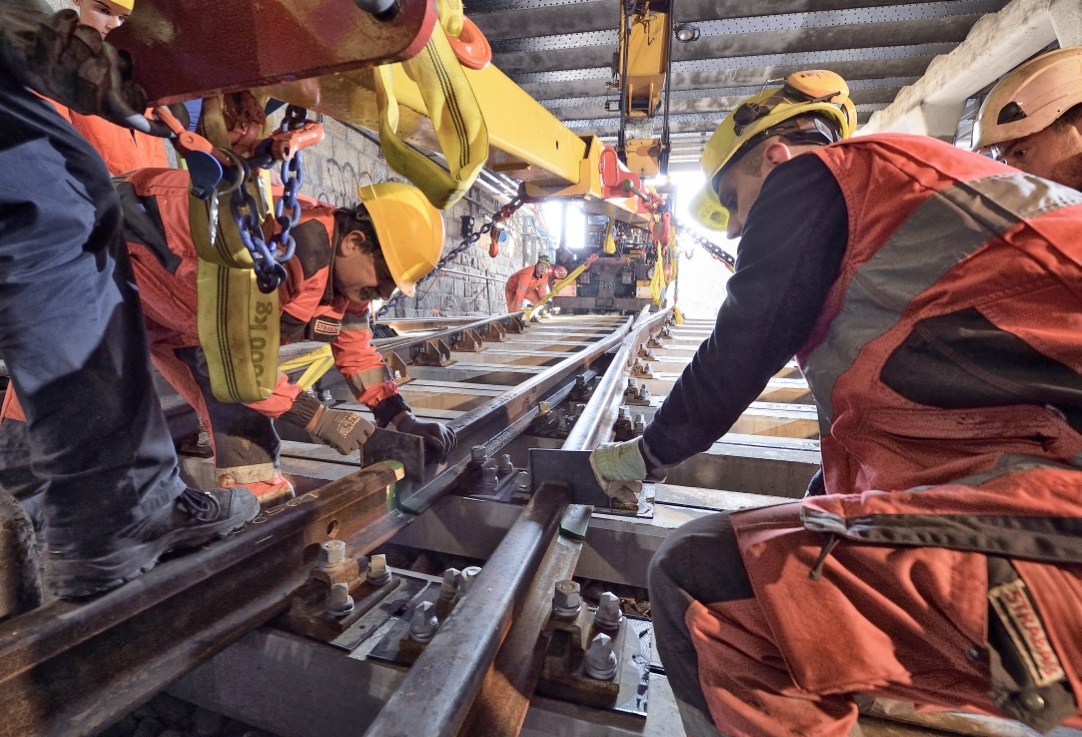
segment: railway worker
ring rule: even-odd
[[[597,448],[590,459],[609,496],[622,496],[720,438],[795,353],[819,407],[825,494],[767,508],[704,516],[669,535],[652,562],[648,578],[658,648],[690,735],[843,737],[858,732],[855,693],[1007,716],[1046,732],[1061,722],[1076,725],[1082,682],[1082,270],[1082,193],[927,137],[883,133],[846,140],[853,123],[844,84],[829,73],[806,73],[746,100],[716,129],[701,158],[707,184],[695,203],[699,218],[741,239],[736,267],[712,335],[698,350],[640,439]]]
[[[220,403],[211,392],[207,358],[199,346],[197,322],[197,254],[189,225],[189,173],[183,170],[149,169],[131,174],[120,188],[125,207],[128,248],[147,324],[152,358],[159,371],[199,414],[214,446],[217,484],[225,488],[238,485],[248,488],[265,504],[293,497],[293,487],[280,471],[280,442],[273,419],[280,418],[308,430],[313,437],[344,454],[360,449],[375,427],[355,412],[327,408],[282,373],[271,397],[249,405]],[[337,366],[357,400],[370,408],[378,425],[421,436],[436,456],[442,459],[455,443],[454,430],[437,422],[418,420],[398,392],[394,377],[371,342],[368,305],[372,299],[387,299],[397,288],[412,295],[415,282],[430,271],[439,259],[444,240],[442,217],[417,188],[398,183],[384,183],[360,188],[361,203],[347,210],[302,197],[301,222],[291,232],[297,243],[295,257],[285,264],[288,276],[279,289],[281,343],[312,340],[330,343]],[[17,454],[0,454],[0,478],[28,479],[32,474]],[[5,402],[0,438],[16,437],[21,433],[10,402]],[[27,488],[13,490],[25,498]]]
[[[1071,47],[1044,54],[1020,66],[994,87],[982,105],[978,119],[974,148],[982,153],[990,153],[1007,164],[1028,173],[1082,190],[1082,47]]]
[[[516,312],[522,310],[527,302],[537,304],[549,291],[549,273],[551,266],[551,261],[548,253],[542,253],[534,266],[528,266],[512,274],[507,281],[505,287],[505,294],[508,312]]]
[[[83,111],[126,121],[145,105],[145,96],[121,79],[114,52],[70,10],[51,16],[8,2],[0,6],[0,250],[0,348],[13,384],[21,394],[26,417],[23,453],[44,483],[42,513],[48,549],[44,581],[59,597],[78,597],[113,588],[151,568],[165,550],[205,545],[257,516],[260,505],[249,491],[240,487],[203,492],[187,489],[179,476],[175,451],[153,386],[142,314],[121,235],[121,204],[102,159],[41,94]],[[11,450],[3,437],[0,452]]]
[[[169,166],[164,139],[152,136],[117,125],[98,116],[81,115],[58,103],[54,102],[60,114],[69,120],[73,126],[99,152],[112,176],[119,176],[139,169],[157,167],[164,168]],[[134,9],[134,0],[73,0],[78,7],[79,23],[94,28],[104,40],[109,33],[122,25]]]

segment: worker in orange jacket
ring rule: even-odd
[[[198,260],[189,225],[189,173],[183,170],[149,169],[132,174],[117,188],[125,205],[125,235],[147,327],[152,359],[157,369],[199,414],[214,446],[217,482],[222,488],[244,485],[265,504],[293,496],[293,486],[280,474],[280,442],[272,421],[279,417],[308,430],[316,438],[346,455],[360,448],[373,431],[373,425],[352,412],[327,408],[282,374],[270,398],[247,405],[221,403],[211,393],[206,360],[198,340],[196,279]],[[285,264],[288,276],[279,289],[282,344],[308,339],[330,343],[337,366],[357,400],[370,408],[379,427],[392,424],[396,430],[421,436],[439,458],[455,445],[454,430],[439,423],[418,420],[399,394],[392,374],[370,341],[369,300],[389,298],[396,288],[411,295],[415,281],[435,267],[443,246],[443,219],[416,188],[395,182],[361,187],[361,204],[347,210],[301,197],[301,222],[290,231],[297,244],[295,256]],[[27,454],[0,453],[0,480],[8,490],[24,498],[40,481],[33,477]],[[10,452],[13,438],[19,438],[23,418],[13,391],[8,391],[0,417],[0,445]]]
[[[549,293],[549,274],[551,263],[548,253],[542,253],[534,266],[528,266],[512,274],[507,281],[505,287],[505,294],[508,312],[515,312],[523,309],[527,301],[532,304],[536,304]]]
[[[715,327],[639,439],[600,447],[590,456],[596,475],[609,495],[623,498],[719,438],[794,353],[820,411],[822,474],[803,501],[698,518],[670,535],[651,562],[649,580],[656,641],[689,735],[846,737],[859,732],[854,693],[1010,717],[1045,733],[1060,724],[1082,726],[1082,416],[1082,193],[926,137],[882,133],[846,140],[856,121],[844,82],[829,72],[808,72],[748,99],[723,121],[703,152],[706,187],[691,207],[701,221],[741,239],[737,265]]]
[[[110,173],[115,177],[145,168],[164,168],[169,166],[164,139],[148,135],[119,126],[100,117],[81,115],[56,102],[51,101],[58,111],[101,155]],[[124,24],[134,7],[134,0],[74,0],[78,8],[80,24],[92,27],[99,32],[103,39],[113,30]]]

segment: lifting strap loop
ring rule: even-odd
[[[391,65],[377,66],[375,77],[380,123],[380,138],[385,158],[390,168],[416,185],[436,208],[445,209],[456,203],[472,186],[488,158],[489,142],[482,111],[462,67],[448,41],[448,36],[455,37],[462,31],[462,0],[438,0],[440,21],[420,55],[401,63],[401,67],[418,86],[448,165],[449,172],[398,138],[399,108],[393,85],[393,75],[401,72]]]
[[[277,360],[280,338],[280,319],[278,290],[265,294],[259,290],[251,256],[241,239],[237,224],[230,213],[229,196],[214,194],[220,201],[213,246],[210,237],[210,203],[190,195],[189,220],[193,241],[198,253],[197,293],[198,299],[197,323],[200,345],[206,357],[212,393],[219,401],[227,403],[252,403],[269,397],[277,382]],[[216,146],[229,149],[230,144],[222,113],[221,96],[205,100],[202,117],[206,137]],[[261,197],[254,182],[247,182],[240,185],[252,187],[254,196]]]

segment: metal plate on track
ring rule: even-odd
[[[407,574],[396,573],[401,582],[396,589],[344,631],[339,637],[328,644],[351,652],[390,619],[399,615],[406,610],[410,603],[430,582],[424,579],[411,577]]]
[[[532,488],[536,491],[543,483],[553,482],[567,485],[571,492],[571,504],[592,505],[597,513],[652,518],[654,513],[654,483],[643,483],[638,509],[622,509],[614,505],[598,484],[589,461],[591,451],[536,448],[530,448],[530,468]]]

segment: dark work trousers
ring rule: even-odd
[[[104,163],[86,141],[47,103],[0,73],[0,350],[26,415],[30,463],[34,474],[45,482],[43,504],[46,537],[51,549],[66,557],[90,557],[106,553],[115,534],[176,498],[183,490],[173,445],[151,379],[145,328],[121,233],[120,203]]]
[[[267,464],[278,466],[281,444],[272,419],[242,404],[220,402],[213,396],[205,355],[200,347],[179,348],[174,352],[189,368],[206,404],[215,446],[215,466],[220,469]],[[270,480],[266,477],[253,480]]]
[[[676,698],[685,730],[690,737],[716,737],[721,734],[714,725],[699,681],[698,659],[691,635],[685,622],[685,613],[691,601],[722,602],[753,598],[753,592],[741,559],[728,513],[708,515],[685,524],[669,535],[651,561],[648,574],[652,618],[656,646],[671,687]]]

